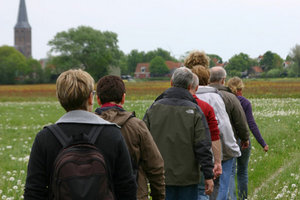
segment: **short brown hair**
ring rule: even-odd
[[[227,83],[228,86],[234,94],[238,94],[236,93],[244,88],[244,85],[242,79],[241,79],[238,77],[232,77],[234,78],[230,78]]]
[[[200,51],[193,51],[185,58],[184,62],[184,66],[188,67],[188,68],[192,69],[192,67],[197,65],[201,65],[207,68],[209,67],[209,57],[204,53],[206,52]]]
[[[69,70],[62,73],[60,75],[57,79],[56,84],[56,91],[57,97],[60,103],[65,110],[68,111],[74,110],[81,109],[87,110],[87,101],[90,95],[94,88],[94,80],[89,73],[86,72],[79,69],[80,70]]]
[[[97,95],[101,101],[102,104],[109,102],[111,102],[120,103],[122,100],[123,94],[126,93],[125,85],[123,81],[120,77],[111,75],[108,75],[103,77],[98,81],[97,86]]]
[[[199,85],[204,85],[202,86],[208,85],[210,74],[209,70],[205,67],[201,65],[196,65],[195,67],[194,65],[192,69],[191,69],[193,73],[197,75],[199,80]]]

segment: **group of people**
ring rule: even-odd
[[[268,147],[261,135],[252,114],[251,102],[241,95],[244,87],[242,80],[237,77],[230,79],[225,87],[226,72],[223,67],[208,68],[209,60],[204,52],[194,51],[189,54],[184,62],[184,66],[175,70],[171,78],[171,87],[158,96],[145,113],[143,120],[136,118],[134,112],[127,111],[122,107],[125,102],[126,92],[125,84],[120,77],[111,75],[102,77],[97,83],[96,90],[94,92],[94,80],[87,72],[80,70],[68,70],[59,76],[56,83],[56,91],[59,102],[66,112],[55,124],[61,129],[63,134],[70,138],[77,138],[84,133],[95,134],[94,145],[104,156],[109,175],[110,189],[113,197],[104,199],[148,200],[150,195],[153,200],[194,200],[211,199],[224,200],[247,199],[248,171],[248,164],[251,147],[248,126],[265,151],[268,151]],[[70,192],[75,183],[71,183],[72,179],[60,190],[54,190],[54,174],[56,160],[65,147],[50,129],[46,127],[37,134],[33,144],[28,165],[24,195],[24,199],[65,199],[59,196],[61,191]],[[101,199],[96,197],[87,198],[88,187],[95,188],[90,184],[85,183],[83,178],[75,181],[79,186],[80,195],[69,199]],[[94,112],[93,107],[95,93],[99,107]],[[235,174],[237,174],[238,191],[236,196]],[[102,129],[94,129],[95,125]]]

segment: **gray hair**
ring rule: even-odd
[[[227,76],[225,69],[223,67],[215,66],[217,67],[212,67],[210,70],[210,83],[219,82],[223,79],[226,78],[226,74]]]
[[[193,74],[193,80],[191,85],[191,89],[195,90],[197,86],[198,88],[199,85],[199,80],[198,76],[194,73]]]
[[[193,74],[191,70],[186,67],[179,67],[181,68],[177,68],[174,72],[171,79],[173,88],[174,87],[178,87],[181,88],[188,89],[189,85],[190,87],[193,81]]]

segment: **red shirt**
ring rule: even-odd
[[[214,111],[212,106],[211,106],[207,103],[201,100],[195,95],[193,95],[193,96],[197,102],[198,106],[200,107],[206,118],[209,128],[211,135],[211,140],[214,141],[218,140],[220,139],[219,135],[220,133]]]

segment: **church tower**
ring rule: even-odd
[[[21,52],[22,54],[28,58],[32,56],[31,51],[32,51],[31,46],[31,28],[28,21],[26,8],[25,1],[26,0],[20,0],[18,16],[17,23],[14,28],[14,36],[15,48]]]

